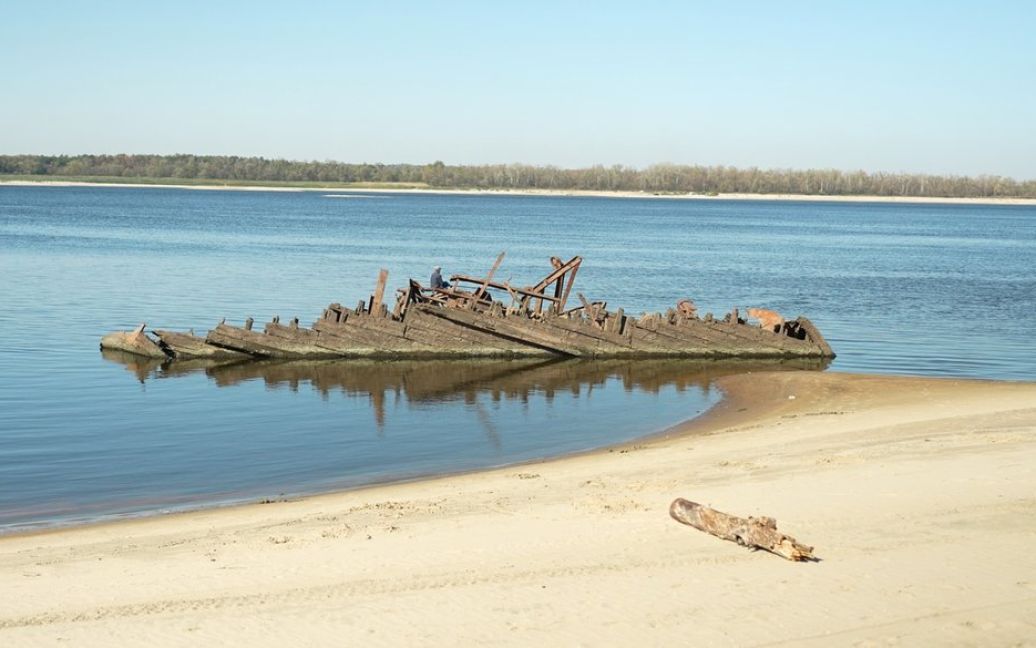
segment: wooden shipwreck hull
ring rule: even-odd
[[[251,317],[240,327],[221,322],[204,337],[162,330],[151,330],[157,344],[151,345],[140,339],[142,328],[134,333],[133,343],[112,347],[105,341],[125,342],[126,336],[106,336],[101,347],[152,354],[158,349],[171,358],[258,358],[279,359],[351,357],[358,358],[555,357],[609,358],[666,357],[721,358],[829,358],[835,355],[816,327],[804,316],[788,321],[772,311],[748,309],[747,313],[761,322],[757,326],[740,317],[737,308],[720,320],[709,314],[699,317],[692,301],[684,299],[666,311],[631,317],[622,309],[608,310],[606,302],[592,302],[576,292],[580,305],[566,310],[575,276],[583,259],[576,257],[566,262],[551,258],[552,271],[535,285],[520,287],[492,280],[504,257],[502,253],[486,277],[454,275],[450,287],[429,289],[410,279],[408,287],[398,290],[392,309],[383,301],[388,272],[381,271],[374,293],[351,309],[336,303],[329,305],[309,329],[300,325],[297,318],[283,325],[277,317],[257,331]]]

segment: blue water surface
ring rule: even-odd
[[[433,264],[451,273],[483,274],[504,249],[508,253],[497,277],[529,285],[549,271],[549,256],[584,256],[575,290],[631,312],[663,310],[687,296],[704,312],[759,306],[811,318],[839,354],[831,370],[1024,380],[1036,379],[1036,351],[1028,319],[1036,309],[1036,208],[1023,206],[737,201],[310,192],[224,191],[98,187],[4,187],[0,193],[0,527],[7,528],[273,497],[509,463],[597,447],[653,433],[701,412],[718,399],[713,378],[724,371],[695,363],[542,367],[528,363],[448,364],[431,371],[423,367],[317,366],[177,369],[103,358],[96,347],[101,334],[140,324],[203,332],[219,321],[299,317],[308,324],[333,300],[350,305],[370,294],[380,268],[387,268],[394,287],[412,276],[425,281]]]

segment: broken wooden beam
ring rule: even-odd
[[[161,347],[145,333],[146,324],[142,323],[132,331],[126,332],[122,331],[110,333],[102,337],[100,345],[101,349],[112,349],[150,358],[156,358],[163,359],[167,357]]]
[[[675,520],[725,540],[736,542],[741,545],[768,551],[793,561],[815,560],[813,553],[813,547],[802,544],[793,538],[777,531],[776,521],[772,518],[766,517],[757,518],[753,517],[743,518],[731,515],[682,498],[676,498],[670,506],[670,514]]]
[[[154,335],[158,338],[158,345],[168,354],[178,359],[198,358],[215,359],[222,359],[247,358],[248,354],[211,345],[205,342],[205,338],[193,334],[162,330],[153,330]]]
[[[378,313],[383,301],[383,297],[387,280],[389,274],[387,269],[381,269],[376,284],[375,290],[372,296],[370,304],[369,312],[374,313]]]

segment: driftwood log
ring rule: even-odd
[[[677,521],[723,539],[736,542],[741,545],[765,550],[793,561],[815,560],[812,552],[814,547],[803,545],[793,538],[777,531],[776,521],[769,517],[756,517],[743,518],[724,513],[682,498],[676,498],[670,506],[670,515]]]

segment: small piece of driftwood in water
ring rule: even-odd
[[[742,545],[765,550],[794,561],[816,560],[812,553],[813,547],[803,545],[793,538],[777,531],[776,521],[770,517],[753,518],[742,518],[724,513],[682,498],[676,498],[670,506],[670,515],[677,521],[723,539],[736,542]]]

